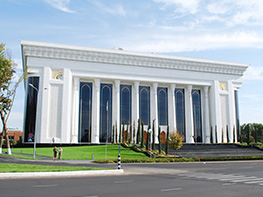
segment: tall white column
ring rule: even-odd
[[[171,84],[169,88],[168,94],[169,98],[168,103],[168,110],[169,120],[168,124],[171,132],[172,130],[172,132],[176,131],[177,126],[176,125],[176,117],[175,100],[175,93],[174,95],[176,85],[175,84]]]
[[[234,125],[236,128],[235,123],[235,115],[236,117],[235,110],[235,96],[234,94],[235,92],[232,81],[230,80],[229,79],[228,83],[229,101],[228,99],[229,103],[228,104],[229,108],[229,112],[228,129],[230,142],[234,142],[235,141],[234,138],[233,133]]]
[[[151,117],[150,121],[155,120],[155,130],[156,132],[155,133],[155,142],[159,141],[158,140],[158,126],[159,125],[158,120],[158,94],[157,96],[158,83],[153,83],[152,86],[152,92],[150,101],[151,99]],[[151,122],[150,123],[151,125]]]
[[[115,125],[115,130],[117,127],[117,132],[119,132],[120,120],[120,80],[115,80],[114,85],[115,85],[114,104],[113,109],[115,110],[114,112],[113,125]],[[119,136],[119,135],[120,134],[116,135]]]
[[[139,82],[134,82],[133,89],[133,95],[132,100],[133,98],[132,109],[132,120],[135,124],[134,123],[135,129],[136,132],[138,127],[139,111]],[[135,137],[136,139],[136,135],[135,133]]]
[[[219,87],[219,83],[218,81],[214,81],[210,90],[211,111],[210,113],[211,121],[211,125],[213,129],[213,142],[215,143],[217,142],[215,141],[220,142],[221,136],[220,138],[221,130],[221,119],[220,114],[221,116],[220,108],[220,104]],[[217,131],[214,130],[217,128]],[[216,139],[217,137],[217,141]]]
[[[99,128],[100,118],[100,79],[95,79],[94,82],[93,94],[92,111],[92,143],[99,143],[99,132],[100,126]]]
[[[188,85],[186,91],[185,101],[186,117],[186,143],[194,143],[194,130],[193,117],[193,113],[192,96],[192,85]]]
[[[42,142],[40,143],[45,143],[49,142],[48,139],[48,135],[49,121],[48,117],[49,115],[50,87],[49,83],[50,81],[52,71],[51,71],[50,67],[44,67],[43,73],[42,76],[42,80],[38,81],[40,82],[39,87],[38,97],[37,110],[37,120],[39,116],[40,121],[37,121],[36,120],[36,130],[37,136],[36,134],[37,143]],[[48,107],[43,107],[46,106]]]
[[[72,92],[72,77],[71,70],[67,68],[65,68],[63,72],[63,89],[62,110],[62,114],[61,123],[62,121],[61,128],[61,143],[66,143],[70,142],[70,128],[71,110],[72,104],[71,106],[72,100],[72,96],[71,98]]]
[[[205,134],[205,143],[210,143],[210,128],[209,124],[210,126],[209,122],[210,124],[209,115],[209,105],[208,90],[208,86],[207,86],[205,87],[204,88],[204,118],[205,118],[204,122],[205,126],[204,130]]]
[[[80,79],[78,77],[74,77],[73,82],[73,101],[72,118],[72,128],[71,139],[71,143],[78,143],[79,119],[79,87]]]

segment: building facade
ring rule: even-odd
[[[24,142],[51,143],[88,143],[97,144],[117,141],[113,135],[114,131],[119,132],[123,125],[132,132],[137,132],[138,119],[144,123],[144,130],[148,131],[149,125],[157,131],[159,126],[162,132],[166,132],[168,125],[170,132],[177,131],[183,135],[186,143],[237,142],[239,137],[238,90],[242,84],[242,76],[249,65],[245,64],[162,55],[130,52],[119,50],[112,50],[27,41],[21,41],[24,70],[27,68],[27,77],[25,81],[26,97],[24,121]],[[156,143],[157,139],[158,132],[155,132]],[[133,141],[137,136],[132,134]]]

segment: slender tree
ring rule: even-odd
[[[211,130],[210,137],[210,143],[213,144],[213,127],[211,125],[211,129],[209,130]]]
[[[237,142],[236,141],[236,137],[235,126],[233,126],[233,143]]]
[[[119,143],[123,142],[121,141],[122,131],[122,127],[120,123],[119,132]]]
[[[144,146],[144,123],[142,120],[142,125],[141,134],[142,138],[141,136],[141,148],[145,147]]]
[[[137,131],[136,144],[139,144],[140,142],[140,135],[141,129],[140,131],[140,126],[141,122],[140,124],[140,119],[138,119],[138,127]]]
[[[226,129],[227,139],[227,143],[231,142],[230,141],[229,134],[229,130],[228,125],[226,125]]]
[[[132,140],[132,121],[129,126],[129,131],[130,135],[129,140],[129,144],[131,144]]]
[[[152,150],[155,150],[155,119],[153,120],[152,131],[152,140],[153,138],[152,145]]]
[[[217,129],[217,125],[215,125],[215,133],[216,145],[218,142]]]
[[[224,141],[224,131],[222,127],[222,144]]]
[[[16,65],[12,59],[10,54],[7,52],[5,48],[5,44],[1,43],[0,46],[0,112],[3,129],[2,127],[2,134],[0,137],[0,153],[2,153],[3,136],[4,137],[5,135],[7,149],[7,153],[11,155],[11,152],[8,134],[7,126],[7,122],[12,108],[16,93],[17,88],[19,84],[25,77],[25,72],[26,74],[27,69],[23,70],[25,71],[15,83],[14,77],[15,79],[14,74],[16,73],[15,68]]]
[[[136,131],[135,124],[135,120],[133,123],[133,142],[135,145],[135,137]]]
[[[124,140],[125,136],[124,134],[125,130],[125,121],[123,119],[122,130],[122,142],[125,142],[125,138]]]
[[[112,135],[113,143],[115,143],[115,126],[113,124]]]
[[[158,134],[159,148],[159,154],[161,154],[161,146],[162,148],[161,139],[161,129],[159,125],[158,130]]]
[[[118,142],[118,130],[117,123],[116,121],[116,126],[115,131],[116,129],[115,134],[115,140],[117,144]]]
[[[166,155],[170,154],[169,153],[169,126],[167,126],[167,131],[166,144]]]

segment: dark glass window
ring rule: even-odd
[[[125,124],[129,121],[130,124],[131,122],[131,97],[132,93],[131,89],[131,85],[120,85],[120,117],[121,125],[124,121],[125,123]]]
[[[239,91],[235,90],[235,102],[236,116],[236,126],[237,128],[236,127],[237,134],[237,138],[239,142],[240,140],[240,124],[239,111],[239,107],[238,96],[238,92]]]
[[[80,111],[79,109],[80,113],[79,134],[79,142],[91,142],[91,134],[92,110],[92,83],[82,82],[80,82]]]
[[[39,77],[29,77],[27,81],[27,89],[26,96],[27,98],[25,123],[24,137],[24,141],[27,142],[33,142],[35,138],[35,132],[36,120],[37,106],[37,102],[39,86]]]
[[[150,122],[150,87],[144,86],[140,86],[139,89],[139,115],[142,122],[144,122],[144,125],[148,125]]]
[[[193,112],[194,130],[194,138],[196,142],[202,142],[202,130],[201,113],[201,97],[200,90],[192,90],[192,96],[193,108]]]
[[[184,89],[175,89],[175,98],[176,116],[176,120],[177,130],[184,138],[185,141],[185,98]]]
[[[167,88],[162,88],[158,87],[157,90],[158,106],[158,117],[159,125],[168,125],[168,103]]]
[[[100,95],[100,136],[100,142],[111,142],[112,140],[112,98],[112,84],[101,84]]]

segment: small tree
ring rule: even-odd
[[[125,132],[124,126],[125,128],[125,122],[123,120],[122,129],[122,142],[125,142],[124,135],[124,130]]]
[[[16,65],[13,61],[10,54],[9,55],[5,48],[5,44],[1,43],[0,46],[0,111],[3,128],[2,130],[2,134],[0,137],[0,153],[2,153],[3,136],[4,137],[5,135],[6,140],[7,152],[8,154],[12,154],[11,153],[7,128],[7,122],[12,108],[16,93],[17,88],[20,82],[25,78],[25,74],[27,70],[25,68],[24,72],[17,82],[14,82],[15,67]]]
[[[226,125],[226,129],[227,139],[227,143],[229,143],[230,142],[229,133],[228,125]]]
[[[119,143],[123,142],[121,140],[122,132],[122,128],[120,123],[119,132]]]
[[[129,140],[129,144],[131,144],[132,138],[132,123],[130,123],[129,131],[130,135]]]
[[[233,143],[237,142],[236,141],[236,137],[235,126],[233,126]]]
[[[161,129],[162,128],[158,127],[158,134],[159,148],[159,154],[161,154],[161,145],[162,147],[161,140]]]
[[[112,134],[113,138],[113,143],[115,143],[115,126],[113,124],[113,127],[112,132],[113,130]]]
[[[152,131],[152,140],[153,138],[152,145],[152,150],[155,150],[155,119],[153,120]]]
[[[183,145],[184,138],[183,137],[180,133],[176,131],[176,132],[170,134],[169,142],[169,146],[173,149],[177,150],[181,148]]]
[[[222,127],[222,139],[221,140],[223,144],[224,141],[224,131]]]
[[[167,126],[167,131],[166,144],[166,155],[170,154],[169,153],[169,126]]]
[[[116,122],[115,135],[115,142],[118,143],[118,131],[117,122]]]
[[[139,144],[140,142],[140,131],[141,133],[140,129],[140,126],[141,122],[140,124],[140,119],[138,119],[138,127],[137,131],[136,144]]]
[[[217,145],[218,141],[217,130],[217,125],[215,125],[215,137],[216,141],[215,139]]]
[[[213,127],[211,126],[210,140],[210,143],[213,144]]]
[[[144,146],[144,122],[142,122],[141,137],[142,135],[141,140],[141,148],[145,147]]]
[[[133,142],[135,145],[135,137],[136,131],[135,124],[135,120],[133,123]]]

